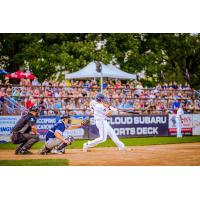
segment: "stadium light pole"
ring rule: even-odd
[[[100,80],[101,84],[101,94],[103,91],[103,77],[102,68],[101,70],[101,82]]]
[[[96,66],[96,70],[99,74],[100,72],[100,80],[101,88],[100,86],[101,90],[101,94],[103,90],[103,78],[102,65],[100,62],[101,61],[97,61],[95,62]]]
[[[100,79],[101,89],[101,94],[103,90],[103,75],[102,68],[103,70],[102,65],[99,60],[97,63],[96,61],[96,71],[100,73],[101,73]],[[96,43],[96,48],[95,49],[96,53],[100,51],[105,45],[107,42],[107,41],[105,38],[104,40],[98,41]]]

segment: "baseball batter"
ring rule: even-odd
[[[183,105],[181,102],[180,106],[177,111],[176,118],[176,122],[177,134],[177,138],[182,138],[182,134],[181,130],[182,126],[182,115],[184,114]]]
[[[103,94],[99,93],[98,93],[96,97],[96,101],[92,100],[90,104],[90,107],[93,111],[95,122],[96,125],[99,131],[99,137],[91,141],[84,143],[83,148],[83,152],[87,152],[89,148],[93,147],[99,144],[100,143],[105,142],[107,139],[108,134],[110,137],[117,146],[118,146],[119,150],[126,150],[125,145],[119,140],[114,131],[107,121],[108,117],[112,115],[117,109],[114,108],[109,106],[105,101],[105,98]]]

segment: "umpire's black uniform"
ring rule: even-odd
[[[35,134],[31,134],[32,126],[34,126],[36,123],[36,119],[34,115],[31,112],[21,117],[21,119],[16,123],[11,132],[12,133],[11,140],[13,143],[14,144],[20,144],[20,146],[16,148],[16,154],[29,154],[32,152],[28,151],[33,145],[34,144],[39,141],[39,136]],[[38,111],[34,110],[35,109],[34,107],[31,111],[37,112]]]

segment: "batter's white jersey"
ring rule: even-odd
[[[93,110],[94,110],[95,105],[99,103],[98,102],[94,100],[93,99],[90,103],[90,109]]]
[[[103,105],[99,103],[95,105],[94,110],[94,119],[97,120],[103,120],[107,119],[106,112],[110,109],[107,108]]]

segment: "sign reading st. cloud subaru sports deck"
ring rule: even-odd
[[[168,134],[168,116],[166,115],[135,115],[133,116],[112,116],[109,121],[114,130],[119,137],[134,137],[153,136],[167,136]],[[89,130],[90,136],[90,138],[94,138],[98,136],[98,130],[94,124],[94,120],[92,117],[91,121],[92,125]]]

